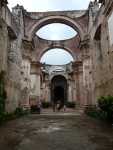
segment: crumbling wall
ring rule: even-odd
[[[113,42],[112,37],[113,30],[111,27],[112,22],[112,18],[108,18],[112,15],[109,15],[113,10],[109,10],[109,14],[107,11],[108,7],[109,6],[105,4],[107,3],[103,4],[102,5],[97,14],[97,15],[93,16],[95,17],[91,28],[90,33],[92,45],[91,53],[92,63],[92,68],[91,73],[92,71],[93,83],[92,81],[93,87],[93,97],[96,104],[98,97],[108,95],[113,95],[113,66],[112,68],[113,64],[112,57],[113,59],[112,46]]]

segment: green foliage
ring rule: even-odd
[[[98,106],[101,110],[102,112],[106,114],[106,118],[109,120],[113,120],[113,96],[107,95],[109,96],[101,97],[98,99]]]
[[[24,115],[28,114],[28,111],[27,114],[25,110],[24,112],[23,109],[19,107],[18,108],[17,107],[15,111],[11,113],[5,112],[0,113],[0,125],[5,122],[11,120],[15,119]]]
[[[85,113],[90,116],[98,119],[105,120],[112,122],[113,120],[113,96],[107,95],[109,96],[103,96],[99,98],[98,99],[97,103],[98,101],[98,107],[95,106],[91,107],[93,106],[89,106],[85,109]]]
[[[4,77],[5,79],[5,75],[4,71],[1,71],[0,76],[0,114],[2,114],[5,110],[5,101],[7,97],[5,89],[5,82],[3,81],[5,81]]]
[[[0,116],[0,125],[5,122],[16,118],[15,114],[14,113],[10,113],[4,112],[5,113],[1,113]]]
[[[85,108],[85,112],[87,115],[100,120],[105,120],[106,118],[106,113],[105,113],[99,109],[95,106],[88,106]]]
[[[48,108],[52,106],[53,105],[49,102],[42,102],[42,108]]]
[[[25,113],[21,107],[20,107],[16,108],[16,109],[14,113],[17,117],[23,116]]]
[[[75,102],[67,102],[66,105],[67,108],[75,108],[76,104]]]
[[[32,105],[31,108],[31,113],[36,113],[40,114],[41,109],[36,105]]]

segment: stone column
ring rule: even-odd
[[[71,82],[72,81],[68,80],[68,101],[71,102],[72,102],[72,87]]]
[[[6,9],[7,4],[7,0],[0,0],[0,72],[3,71],[7,72],[7,58],[8,44],[9,44],[8,39],[8,34],[7,25],[4,19],[3,18],[2,13],[3,9],[2,8]]]
[[[82,65],[83,65],[81,61],[78,61],[73,63],[73,69],[74,73],[73,77],[74,76],[75,83],[75,87],[76,93],[75,91],[76,96],[75,94],[76,99],[77,100],[75,100],[77,105],[79,106],[82,105],[83,97],[83,70]]]
[[[9,32],[8,33],[8,28],[5,22],[6,17],[1,16],[5,14],[4,13],[2,14],[2,12],[0,16],[2,19],[2,23],[3,23],[0,30],[0,34],[2,35],[0,38],[0,51],[2,51],[1,53],[0,60],[0,64],[2,64],[2,68],[1,66],[0,69],[5,70],[6,72],[6,90],[7,94],[6,107],[6,111],[9,112],[13,112],[19,105],[21,98],[21,83],[20,85],[21,77],[21,64],[22,60],[21,49],[22,39],[23,37],[22,30],[24,30],[24,28],[21,24],[21,21],[20,22],[20,24],[17,23],[16,25],[18,32],[18,36],[13,38],[11,36]],[[4,8],[0,10],[1,11],[3,10],[5,13],[5,7],[7,3],[7,1],[6,0],[2,0],[1,2],[0,0],[1,7]],[[23,20],[23,18],[21,14],[19,17],[17,15],[16,20]],[[1,18],[0,21],[1,22]],[[1,48],[2,46],[2,50]],[[7,10],[7,7],[6,8]],[[1,26],[1,23],[0,24]]]
[[[46,100],[46,101],[51,102],[51,94],[50,87],[50,83],[49,82],[51,81],[48,81],[47,84],[46,93],[47,91]]]
[[[21,76],[22,74],[21,85],[22,97],[21,102],[21,106],[24,107],[29,108],[29,103],[30,89],[31,91],[30,86],[31,83],[30,78],[30,68],[31,60],[29,58],[25,57],[23,57],[22,63]]]
[[[91,105],[92,105],[92,97],[93,91],[92,87],[93,89],[92,74],[92,63],[90,49],[91,51],[90,43],[90,41],[87,35],[84,40],[84,41],[81,42],[82,59],[83,61],[83,88],[84,96],[84,100],[83,102],[84,106]]]
[[[31,106],[32,105],[36,105],[38,100],[40,100],[41,92],[41,84],[40,80],[41,68],[41,64],[38,62],[32,62],[31,65],[31,86],[30,101]]]
[[[0,71],[5,71],[6,73],[7,69],[7,57],[8,53],[7,55],[8,45],[8,37],[7,26],[4,21],[0,18],[0,36],[1,34],[0,39]]]

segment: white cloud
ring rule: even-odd
[[[87,9],[88,5],[90,0],[9,0],[9,6],[10,8],[14,7],[17,3],[24,6],[24,8],[28,10],[29,11],[48,11],[63,10],[67,10],[82,9]]]

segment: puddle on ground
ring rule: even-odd
[[[42,128],[37,132],[45,133],[49,133],[61,130],[61,128],[59,127],[47,126],[49,127]]]
[[[43,127],[42,128],[38,130],[38,134],[39,132],[42,133],[49,133],[61,130],[65,127],[65,124],[63,123],[54,123],[56,122],[53,123],[50,125]]]

